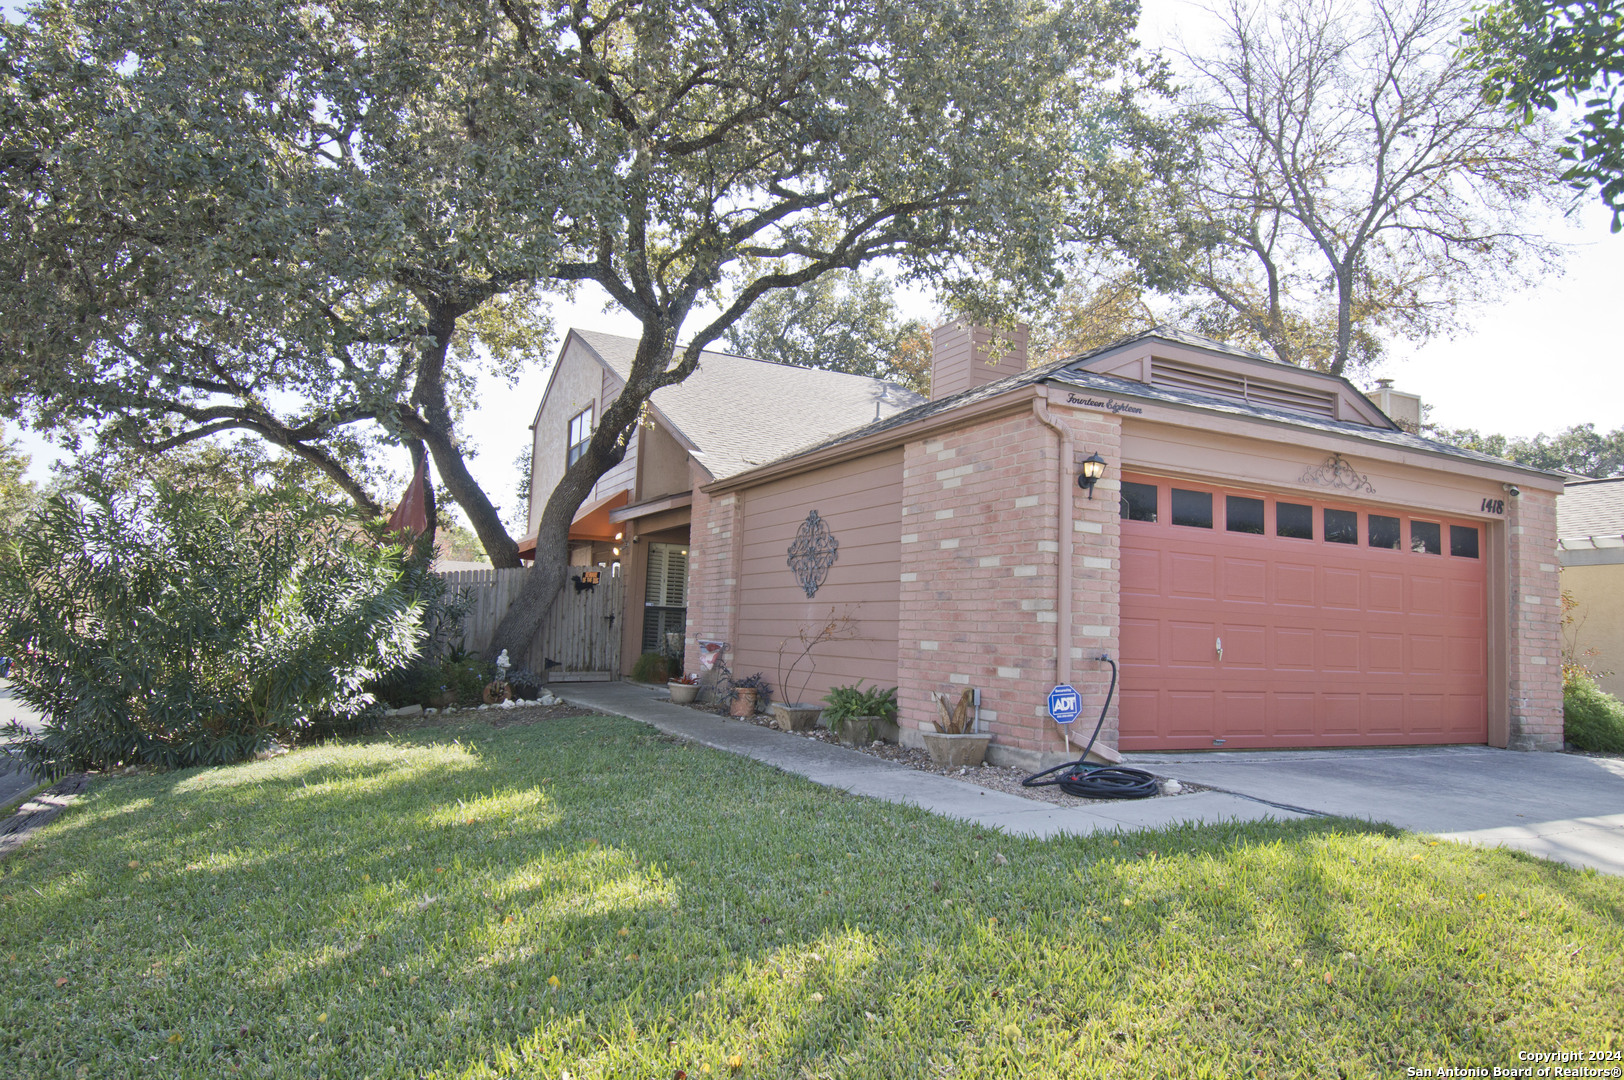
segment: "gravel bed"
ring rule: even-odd
[[[917,770],[962,780],[983,787],[1058,806],[1075,806],[1081,803],[1113,802],[1117,800],[1095,800],[1078,798],[1067,794],[1055,786],[1026,787],[1021,783],[1028,774],[1024,769],[987,764],[974,768],[949,768],[936,765],[923,748],[908,748],[876,740],[870,744],[853,748],[860,752]],[[1164,780],[1162,794],[1151,798],[1172,797],[1205,789],[1183,781],[1164,782],[1169,778],[1157,777]],[[838,736],[822,727],[810,731],[781,733],[791,737],[802,737],[839,745]],[[771,716],[757,714],[748,719],[756,725],[778,731]],[[696,704],[686,707],[714,715],[717,711],[711,706]]]

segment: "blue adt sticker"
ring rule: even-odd
[[[1074,722],[1081,710],[1080,696],[1075,688],[1065,683],[1052,688],[1047,701],[1049,714],[1057,723],[1068,724]]]

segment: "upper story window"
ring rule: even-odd
[[[589,406],[569,421],[568,438],[568,449],[566,467],[572,466],[584,453],[592,433],[593,421],[593,405]]]

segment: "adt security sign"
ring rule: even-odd
[[[1075,688],[1065,683],[1052,688],[1047,701],[1049,714],[1058,724],[1068,724],[1074,722],[1080,712],[1080,696]]]

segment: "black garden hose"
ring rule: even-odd
[[[1107,695],[1094,731],[1079,759],[1061,764],[1026,777],[1021,783],[1026,787],[1057,786],[1066,793],[1075,797],[1091,799],[1138,799],[1160,794],[1158,779],[1146,771],[1122,766],[1093,764],[1085,760],[1100,732],[1117,683],[1117,664],[1107,655],[1100,655],[1100,659],[1110,664],[1112,673]]]

